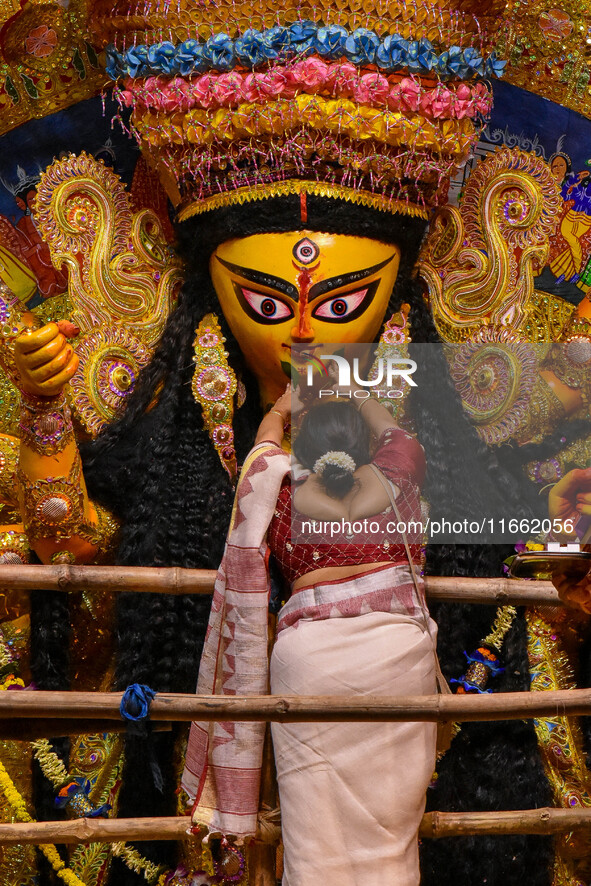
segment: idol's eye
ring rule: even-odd
[[[329,322],[349,321],[357,318],[366,308],[374,294],[379,281],[375,281],[363,289],[340,294],[329,298],[320,303],[312,312],[313,317]]]
[[[252,318],[260,322],[273,323],[277,323],[286,321],[294,316],[294,312],[290,306],[277,297],[247,289],[243,286],[239,286],[239,290],[242,303]]]

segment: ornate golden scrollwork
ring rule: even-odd
[[[158,217],[150,210],[133,212],[127,191],[117,175],[94,158],[83,153],[55,161],[44,173],[37,189],[35,220],[50,249],[55,267],[66,265],[69,271],[69,294],[73,308],[71,319],[81,330],[75,346],[80,359],[80,366],[72,382],[72,406],[87,431],[94,435],[113,418],[133,388],[138,370],[149,362],[174,302],[181,279],[180,264],[166,243]]]
[[[421,264],[421,274],[427,283],[435,321],[443,337],[451,341],[466,340],[484,323],[517,331],[525,319],[528,303],[534,293],[533,278],[542,268],[547,257],[549,237],[556,225],[561,202],[559,190],[546,164],[539,158],[518,150],[504,149],[484,160],[471,174],[460,209],[445,206],[435,217]]]
[[[534,291],[534,277],[546,263],[550,238],[558,221],[561,202],[559,191],[547,165],[538,157],[518,150],[502,149],[482,162],[471,174],[460,208],[446,206],[435,215],[421,262],[421,274],[427,283],[434,320],[443,339],[453,345],[447,352],[451,373],[465,408],[483,440],[492,445],[514,438],[521,442],[541,440],[564,415],[564,407],[540,373],[549,349],[531,344],[558,340],[574,308],[555,297]]]

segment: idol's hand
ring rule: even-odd
[[[72,347],[58,325],[52,322],[38,329],[23,332],[16,340],[14,353],[15,361],[20,377],[20,387],[24,392],[43,397],[50,397],[58,395],[76,372],[79,360]],[[71,330],[65,329],[66,333],[74,331],[75,327]]]

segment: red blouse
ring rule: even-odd
[[[313,520],[300,512],[293,506],[293,489],[288,475],[281,489],[267,535],[268,544],[276,558],[285,579],[291,583],[301,576],[317,569],[336,566],[349,566],[382,562],[406,562],[407,558],[397,518],[390,507],[380,514],[357,521],[329,521]],[[422,538],[420,498],[419,488],[424,479],[426,466],[424,452],[417,439],[398,429],[391,428],[385,431],[380,438],[372,463],[400,490],[396,500],[400,519],[404,524],[413,559],[418,563]]]

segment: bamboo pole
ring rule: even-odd
[[[443,600],[474,604],[517,605],[535,606],[542,605],[562,606],[563,604],[551,582],[502,578],[491,578],[449,577],[429,576],[425,578],[426,592],[430,601]]]
[[[0,823],[0,845],[11,843],[24,844],[54,843],[63,844],[153,840],[157,841],[189,839],[190,820],[189,816],[173,817],[123,819],[96,819],[82,818],[66,821],[19,823]],[[429,839],[467,835],[490,835],[529,834],[544,835],[566,833],[583,828],[591,828],[591,809],[561,809],[544,807],[539,809],[485,812],[431,812],[424,815],[420,826],[419,837]]]
[[[30,590],[35,589],[61,591],[101,590],[111,592],[147,592],[166,593],[175,595],[192,593],[203,594],[212,593],[216,574],[215,570],[184,569],[179,567],[149,567],[38,565],[0,565],[0,589],[9,588],[13,590]]]
[[[419,832],[419,837],[436,839],[446,837],[472,835],[495,835],[526,834],[547,835],[565,833],[582,828],[591,828],[591,809],[559,809],[546,807],[537,809],[487,812],[430,812],[423,816]]]
[[[176,567],[159,568],[151,567],[72,566],[64,565],[45,566],[1,565],[0,570],[0,588],[9,588],[15,590],[28,590],[35,589],[61,591],[101,590],[114,593],[127,591],[178,594],[207,594],[212,592],[216,572],[212,570],[183,569]],[[432,600],[449,600],[468,603],[504,605],[562,605],[557,593],[550,582],[501,578],[427,577],[425,581],[428,597]]]
[[[591,714],[591,688],[558,691],[452,695],[406,696],[349,698],[325,696],[198,696],[190,694],[159,693],[149,706],[151,721],[175,721],[208,720],[223,721],[337,722],[450,721],[483,721]],[[8,718],[106,719],[120,721],[119,707],[122,693],[99,693],[34,691],[36,692],[0,692],[0,720]]]

